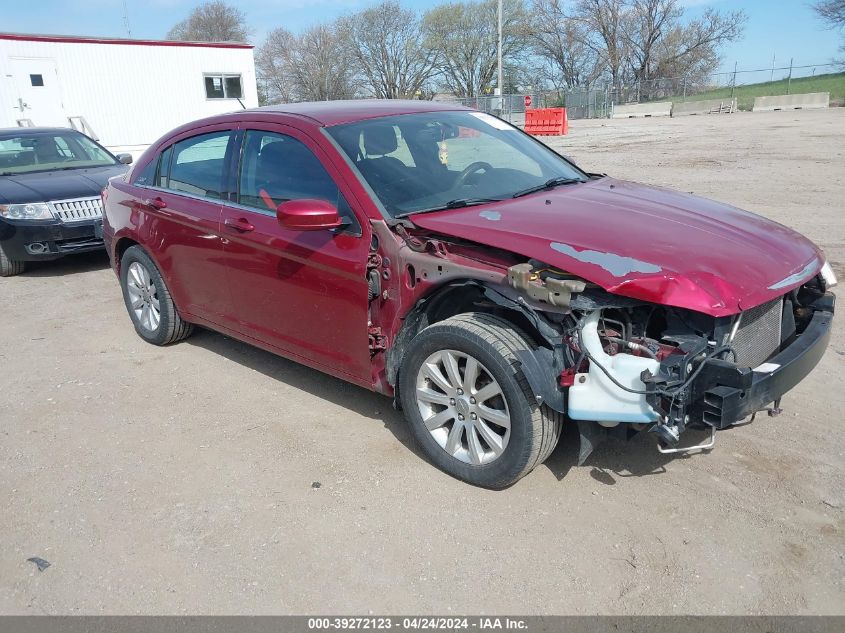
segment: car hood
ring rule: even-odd
[[[412,215],[411,220],[421,228],[466,239],[533,258],[597,284],[612,293],[662,304],[686,308],[716,316],[734,314],[780,296],[817,274],[825,259],[816,245],[787,227],[731,206],[684,193],[617,180],[605,177],[582,184],[563,186],[550,191],[488,205]]]
[[[0,176],[0,204],[26,203],[99,196],[109,178],[124,173],[128,167],[120,165],[67,170]]]

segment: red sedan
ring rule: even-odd
[[[830,334],[836,280],[821,251],[801,235],[762,217],[705,199],[587,173],[530,136],[492,116],[459,107],[420,101],[360,101],[298,104],[243,111],[183,125],[152,145],[126,176],[112,179],[104,194],[104,237],[135,330],[147,342],[163,346],[189,336],[194,325],[210,328],[394,398],[425,454],[444,471],[474,484],[494,488],[510,485],[545,460],[556,446],[565,420],[579,426],[582,461],[602,438],[652,431],[662,452],[711,447],[715,433],[774,403],[809,373],[824,353]],[[689,427],[711,429],[710,442],[685,448],[679,437]]]

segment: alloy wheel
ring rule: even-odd
[[[487,368],[475,358],[463,352],[448,349],[438,351],[430,355],[419,369],[416,382],[416,400],[424,425],[438,444],[448,453],[462,462],[475,465],[487,464],[499,458],[507,447],[510,436],[511,420],[502,388]]]
[[[160,304],[156,288],[149,270],[139,262],[135,261],[130,264],[127,273],[127,290],[129,297],[131,309],[135,316],[136,320],[142,328],[150,332],[154,332],[158,329],[161,319]]]

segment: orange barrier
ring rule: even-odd
[[[568,132],[568,121],[566,112],[566,108],[545,108],[541,109],[526,109],[525,114],[525,132],[534,135],[566,135]]]

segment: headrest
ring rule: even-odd
[[[393,126],[385,124],[365,126],[363,133],[364,149],[368,156],[389,154],[396,150],[398,146],[397,136]]]

